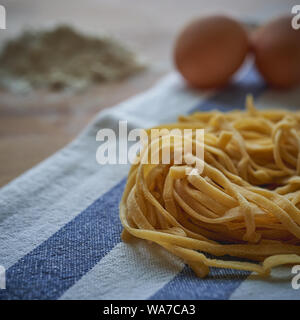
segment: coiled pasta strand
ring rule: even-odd
[[[187,138],[192,144],[192,153],[183,158],[183,163],[177,164],[174,157],[170,157],[170,163],[149,164],[144,161],[155,147],[160,146],[157,151],[161,156],[163,135],[158,137],[158,141],[151,141],[150,130],[147,131],[150,142],[142,151],[136,164],[132,165],[120,206],[120,218],[124,228],[122,236],[124,241],[128,241],[132,236],[154,242],[181,258],[192,267],[197,275],[203,277],[207,275],[210,267],[230,268],[257,272],[262,275],[267,275],[273,267],[284,264],[300,264],[300,113],[281,110],[257,110],[254,106],[252,97],[248,96],[246,103],[246,111],[218,112],[197,112],[191,115],[179,117],[178,123],[156,127],[156,129],[178,129],[182,132],[186,129],[204,129],[204,152],[203,171],[195,175],[188,175],[201,160],[196,157],[195,150],[199,143],[194,133]],[[208,253],[218,257],[229,255],[236,258],[245,258],[254,262],[236,261],[228,261],[208,258],[204,253]],[[172,152],[182,152],[175,137],[171,136],[167,145]]]

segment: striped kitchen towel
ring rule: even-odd
[[[127,245],[120,240],[121,226],[118,207],[129,169],[129,165],[99,165],[96,160],[96,152],[100,144],[96,139],[97,131],[102,128],[110,128],[117,131],[119,120],[128,120],[128,129],[149,127],[161,123],[174,122],[179,114],[185,114],[198,110],[219,109],[223,111],[243,107],[246,93],[252,93],[259,108],[275,107],[300,108],[300,89],[287,92],[276,92],[268,89],[250,62],[245,65],[231,84],[224,91],[201,93],[187,88],[177,74],[171,74],[157,84],[154,88],[115,107],[101,112],[91,124],[69,145],[0,190],[0,263],[6,270],[6,289],[0,289],[0,299],[263,299],[300,299],[300,291],[294,290],[291,285],[292,274],[289,267],[275,268],[270,278],[263,280],[259,277],[247,272],[228,269],[212,269],[210,275],[204,279],[196,278],[191,270],[181,260],[155,245],[139,240]]]

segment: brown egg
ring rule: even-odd
[[[272,86],[280,88],[288,88],[300,83],[300,30],[294,30],[291,25],[291,16],[284,16],[271,21],[254,32],[252,39],[252,48],[254,52],[256,64],[258,69],[266,81]]]
[[[178,37],[175,45],[174,54],[175,65],[184,78],[193,86],[201,88],[213,88],[222,86],[226,84],[230,78],[241,65],[247,54],[249,41],[247,33],[241,24],[230,18],[223,16],[211,16],[200,18],[192,22],[184,28]]]

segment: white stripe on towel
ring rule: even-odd
[[[296,275],[291,273],[291,267],[285,266],[281,266],[273,269],[270,277],[261,277],[256,274],[252,274],[244,281],[241,284],[232,294],[230,297],[231,300],[250,300],[254,299],[261,300],[300,300],[300,290],[296,290],[292,288],[291,279]]]
[[[4,187],[0,191],[0,263],[8,268],[22,257],[44,241],[122,179],[126,176],[128,169],[125,165],[114,165],[113,171],[110,166],[101,166],[96,163],[95,156],[99,142],[95,141],[97,131],[101,128],[116,128],[119,120],[128,120],[128,129],[135,127],[140,128],[147,127],[166,121],[173,122],[179,114],[185,113],[201,101],[201,95],[185,88],[177,74],[171,74],[163,79],[152,89],[114,107],[101,112],[89,126],[69,145]]]

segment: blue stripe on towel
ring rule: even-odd
[[[178,275],[150,298],[154,300],[161,299],[228,299],[233,292],[248,276],[249,272],[230,269],[220,269],[212,268],[208,277],[204,279],[197,279],[192,271],[187,265]],[[195,107],[191,112],[200,111],[209,111],[215,109],[225,112],[234,109],[239,109],[244,108],[246,94],[251,93],[255,99],[266,89],[265,84],[255,69],[251,68],[247,74],[238,82],[234,82],[225,89],[214,96]]]
[[[160,290],[148,299],[155,300],[161,300],[165,299],[176,300],[214,300],[219,299],[225,300],[229,298],[231,294],[249,274],[247,271],[243,271],[228,269],[211,268],[208,276],[203,279],[195,277],[194,272],[187,266],[171,281]]]
[[[0,299],[57,299],[69,288],[74,284],[108,253],[120,240],[121,224],[119,218],[119,205],[126,181],[123,179],[120,183],[110,190],[44,242],[22,258],[15,264],[7,270],[6,275],[7,290],[0,290]]]
[[[232,83],[225,88],[221,91],[217,93],[210,98],[202,102],[190,111],[192,113],[198,111],[210,111],[216,109],[225,112],[234,109],[243,109],[245,105],[245,98],[247,94],[252,94],[254,98],[258,97],[266,88],[266,86],[261,77],[253,66],[240,80]]]
[[[121,224],[119,220],[119,204],[125,183],[125,179],[102,196],[57,232],[21,259],[6,271],[7,289],[0,291],[0,299],[57,299],[100,261],[120,240]],[[177,298],[209,298],[214,298],[214,291],[225,291],[219,294],[220,298],[229,296],[229,292],[234,290],[246,275],[238,271],[215,270],[207,280],[201,280],[192,276],[190,269],[186,267],[180,274],[153,296],[154,299],[169,298],[174,297],[174,290],[181,290],[182,294]],[[233,108],[239,108],[244,105],[245,94],[250,92],[256,97],[263,91],[264,85],[252,70],[246,77],[237,84],[233,84],[220,93],[197,106],[193,111],[200,110],[209,110],[220,107],[224,111]],[[218,282],[218,287],[216,287],[218,277],[224,277],[223,281]],[[190,295],[191,291],[195,291],[194,296]],[[203,289],[197,291],[198,287]],[[228,281],[226,276],[228,271]]]

